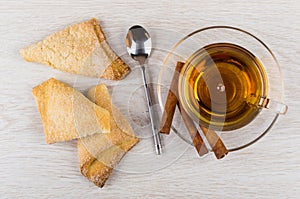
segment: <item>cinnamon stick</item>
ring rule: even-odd
[[[172,122],[176,107],[177,104],[186,127],[193,141],[193,143],[199,155],[201,156],[207,153],[208,151],[193,121],[192,120],[181,106],[177,98],[178,94],[178,81],[179,75],[184,63],[178,61],[176,67],[170,87],[165,105],[163,114],[160,126],[160,133],[169,134],[171,128]],[[226,148],[224,144],[217,134],[213,131],[206,128],[200,125],[200,127],[204,134],[214,153],[217,159],[220,159],[224,157],[228,154],[228,150]]]
[[[160,125],[160,133],[169,134],[170,132],[171,127],[173,118],[175,112],[176,106],[178,100],[177,95],[178,97],[177,88],[178,84],[178,80],[180,72],[183,67],[184,63],[180,62],[177,62],[173,77],[168,93],[168,94],[164,108],[164,113],[163,111],[162,119]]]
[[[208,151],[204,143],[202,138],[199,133],[193,121],[182,107],[180,103],[178,102],[177,101],[177,105],[181,114],[182,118],[189,133],[193,141],[193,144],[199,155],[200,156],[202,156],[209,152]]]
[[[201,125],[200,126],[200,127],[205,136],[213,151],[217,159],[220,159],[224,157],[228,154],[228,151],[226,147],[220,138],[216,133],[215,131],[207,129],[207,128]]]
[[[179,104],[177,96],[178,96],[178,80],[180,72],[184,64],[185,63],[179,62],[177,62],[177,63],[173,77],[170,87],[165,105],[161,123],[160,128],[160,133],[170,134],[169,133],[171,128],[172,122],[176,107],[177,104],[187,129],[193,141],[193,143],[199,155],[199,156],[203,156],[204,154],[208,153],[208,151],[194,123],[185,111],[182,109],[180,104]]]

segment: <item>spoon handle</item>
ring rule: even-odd
[[[153,109],[153,103],[151,98],[149,85],[148,85],[146,76],[145,67],[143,63],[141,66],[143,78],[144,88],[145,88],[146,98],[147,100],[149,113],[152,130],[155,147],[156,153],[158,155],[160,155],[162,151],[161,150],[161,144],[160,137],[158,133],[158,131],[154,123],[154,117],[153,119],[154,114]]]

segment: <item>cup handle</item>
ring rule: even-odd
[[[269,109],[273,111],[278,114],[283,115],[285,115],[286,114],[288,110],[288,106],[285,104],[281,102],[275,101],[277,100],[272,100],[268,98],[264,97],[262,97],[259,104],[260,107],[263,108]]]

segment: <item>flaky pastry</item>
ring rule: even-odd
[[[108,110],[111,115],[110,120],[111,132],[106,134],[97,134],[84,138],[78,139],[78,147],[79,161],[81,173],[96,185],[102,188],[109,177],[114,168],[119,162],[126,153],[128,151],[137,143],[139,139],[135,136],[131,127],[126,119],[114,105],[112,105],[111,98],[108,91],[107,87],[102,84],[93,88],[88,92],[88,96],[90,100],[94,102],[98,105]]]
[[[21,50],[20,52],[24,59],[30,62],[36,62],[48,65],[56,69],[67,72],[93,77],[110,79],[114,80],[118,80],[123,78],[130,72],[130,68],[120,59],[107,43],[105,35],[96,19],[91,19],[91,20],[69,26],[65,29],[55,33],[49,36],[45,39]]]
[[[41,117],[43,125],[46,141],[48,144],[76,139],[99,133],[110,133],[111,126],[110,123],[110,113],[105,109],[95,104],[79,92],[65,84],[53,78],[52,78],[33,88],[32,92],[36,100]]]

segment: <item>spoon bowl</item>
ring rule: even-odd
[[[137,61],[141,62],[140,61],[141,57],[145,57],[145,60],[150,55],[152,47],[152,43],[151,38],[148,32],[142,27],[138,25],[135,25],[130,28],[126,37],[126,42],[127,50],[131,57]]]

